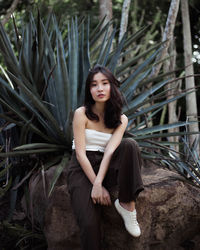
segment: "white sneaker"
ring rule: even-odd
[[[122,217],[123,218],[126,230],[133,236],[135,237],[139,237],[141,235],[141,231],[139,225],[137,221],[136,214],[136,208],[135,210],[131,212],[123,208],[120,204],[118,199],[117,199],[114,204],[116,209],[118,212]]]

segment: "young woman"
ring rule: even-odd
[[[107,68],[97,65],[89,73],[86,82],[84,106],[78,108],[75,112],[73,122],[73,127],[74,139],[72,149],[74,150],[72,156],[68,169],[68,186],[71,198],[72,205],[80,230],[82,246],[84,250],[101,250],[100,217],[100,210],[102,205],[108,206],[111,205],[111,199],[108,191],[110,187],[117,185],[119,190],[119,198],[115,202],[116,209],[123,219],[126,229],[132,236],[136,237],[140,236],[141,232],[136,217],[135,202],[138,195],[143,189],[143,185],[140,172],[141,164],[140,152],[136,142],[132,139],[122,139],[128,123],[128,119],[122,112],[123,98],[118,89],[120,83]]]

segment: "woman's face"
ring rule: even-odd
[[[90,85],[90,90],[92,97],[95,102],[106,102],[110,97],[110,90],[111,88],[110,83],[106,76],[103,74],[99,72],[100,73],[95,74],[92,81]]]

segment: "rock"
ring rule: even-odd
[[[143,178],[145,189],[140,195],[136,204],[138,220],[141,226],[142,234],[139,238],[133,238],[127,233],[123,225],[123,221],[116,211],[113,205],[110,207],[103,207],[102,220],[102,241],[105,249],[110,250],[170,250],[168,249],[177,250],[195,250],[199,249],[200,237],[200,190],[197,188],[185,182],[182,182],[179,175],[171,171],[158,168],[143,172]],[[66,183],[66,173],[64,170],[50,198],[45,197],[41,178],[37,179],[37,185],[34,185],[34,189],[32,193],[34,217],[36,221],[42,225],[48,244],[48,250],[80,250],[79,230],[73,215]],[[46,187],[48,189],[56,167],[53,167],[45,173]],[[117,190],[111,190],[111,199],[115,200],[117,196]]]

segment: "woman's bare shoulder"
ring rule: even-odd
[[[77,114],[82,115],[80,114],[85,115],[85,108],[86,107],[82,106],[80,107],[75,110],[75,114]]]
[[[85,108],[86,107],[82,106],[78,108],[77,108],[74,113],[74,119],[81,121],[79,120],[85,120],[86,122],[87,118],[85,112]]]

